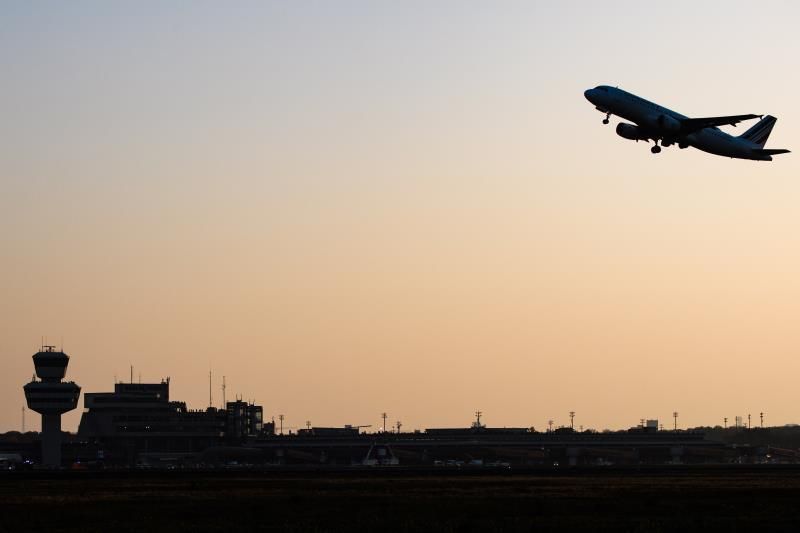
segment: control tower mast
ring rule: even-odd
[[[42,464],[52,467],[59,467],[61,463],[61,414],[76,408],[80,393],[80,387],[73,382],[62,381],[66,373],[69,357],[62,351],[55,351],[55,346],[42,346],[41,350],[33,355],[33,361],[38,378],[25,385],[24,390],[28,406],[32,410],[42,415],[41,431],[42,449]]]

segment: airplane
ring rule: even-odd
[[[638,141],[654,141],[651,152],[658,155],[662,148],[677,144],[681,150],[690,146],[711,154],[733,158],[763,161],[771,161],[773,155],[789,153],[788,149],[764,149],[765,144],[777,119],[772,116],[750,114],[702,118],[690,118],[615,87],[601,85],[584,92],[584,97],[606,116],[602,123],[607,125],[612,114],[635,123],[620,122],[616,128],[616,133],[626,139]],[[735,127],[740,121],[761,118],[755,125],[737,137],[720,130],[718,126],[730,125]]]

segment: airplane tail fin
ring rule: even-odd
[[[740,137],[756,144],[762,147],[766,144],[768,138],[777,120],[774,116],[767,115],[744,133]]]

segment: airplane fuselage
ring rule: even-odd
[[[584,92],[585,97],[601,111],[609,115],[613,114],[632,122],[636,125],[636,134],[641,137],[626,137],[635,140],[648,140],[661,141],[663,146],[677,144],[682,148],[691,146],[705,152],[726,157],[756,160],[772,160],[771,156],[759,152],[762,146],[740,137],[733,136],[715,127],[707,127],[688,133],[682,132],[679,126],[681,121],[688,120],[686,116],[637,96],[621,89],[608,86],[599,86]],[[621,124],[616,132],[625,137],[620,131]],[[653,152],[661,151],[654,147]]]

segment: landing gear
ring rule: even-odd
[[[605,125],[609,124],[610,121],[609,120],[611,114],[610,113],[606,113],[606,118],[601,122]]]
[[[660,153],[661,151],[661,146],[659,146],[659,139],[654,137],[653,142],[654,140],[654,145],[651,149],[651,153],[656,154]]]

